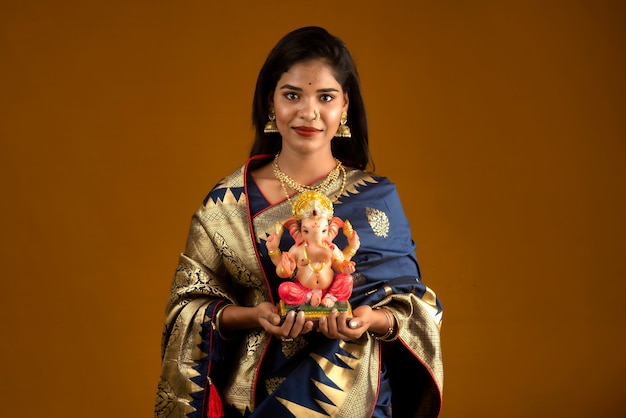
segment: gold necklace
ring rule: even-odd
[[[304,258],[307,263],[308,267],[315,273],[318,274],[322,272],[324,270],[325,266],[325,261],[321,261],[321,266],[317,267],[313,267],[312,263],[308,256],[306,249],[307,244],[305,243],[303,246],[303,254]]]
[[[318,185],[313,187],[301,184],[297,182],[281,170],[278,164],[278,158],[281,153],[277,153],[274,159],[273,166],[273,174],[280,182],[281,186],[289,202],[292,203],[289,194],[286,189],[286,184],[294,190],[300,193],[308,191],[315,191],[326,194],[331,185],[336,181],[340,174],[342,175],[342,183],[340,191],[334,198],[333,202],[337,201],[343,193],[345,189],[347,174],[344,166],[339,160],[335,158],[336,164],[335,168],[329,173],[324,181]]]
[[[274,159],[273,165],[274,175],[293,189],[299,192],[312,191],[316,191],[322,193],[326,193],[331,184],[338,178],[339,174],[343,167],[341,162],[335,158],[336,165],[329,173],[323,182],[314,187],[301,184],[296,181],[281,170],[278,164],[278,158],[281,153],[277,153]]]

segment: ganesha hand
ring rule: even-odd
[[[291,277],[296,267],[296,263],[295,259],[285,252],[284,251],[281,255],[280,263],[277,270],[278,275],[283,278]]]
[[[268,251],[270,253],[277,250],[278,248],[279,240],[276,239],[276,235],[274,231],[267,239],[266,242],[266,247]]]
[[[350,222],[346,219],[343,224],[343,231],[344,235],[348,238],[352,235],[353,231],[354,231],[352,226]]]
[[[355,262],[351,261],[344,260],[341,267],[341,272],[346,274],[350,274],[354,272],[355,272]]]
[[[267,239],[266,243],[266,247],[271,251],[271,250],[275,250],[277,249],[284,230],[282,225],[279,221],[275,225],[274,229]]]
[[[360,240],[358,235],[356,231],[353,230],[350,236],[347,236],[348,240],[348,244],[351,248],[355,250],[355,251],[359,249],[360,245]]]

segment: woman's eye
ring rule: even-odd
[[[329,102],[333,100],[335,98],[331,95],[322,95],[320,98],[321,101],[325,102]]]
[[[298,98],[298,95],[295,93],[286,93],[285,96],[288,100],[294,100]]]

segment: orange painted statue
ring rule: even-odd
[[[278,290],[281,300],[288,305],[299,305],[307,302],[312,306],[332,307],[337,301],[347,301],[352,293],[353,281],[351,274],[355,271],[355,263],[351,260],[360,246],[358,234],[352,228],[350,223],[333,216],[333,204],[324,194],[314,191],[303,192],[293,203],[293,217],[288,219],[284,224],[277,223],[275,230],[268,239],[266,245],[272,261],[276,267],[277,275],[282,278],[289,278],[295,275],[295,281],[282,282]],[[281,252],[278,247],[283,231],[283,226],[288,229],[295,242],[288,252]],[[343,228],[343,232],[349,244],[341,251],[332,241],[338,234],[339,228]]]

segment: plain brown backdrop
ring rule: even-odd
[[[396,181],[416,240],[425,282],[439,294],[444,305],[443,343],[446,378],[442,418],[613,417],[626,415],[624,339],[625,310],[626,158],[626,18],[620,1],[404,1],[261,1],[68,1],[3,1],[0,5],[0,143],[2,295],[2,377],[0,385],[0,415],[8,417],[150,417],[160,365],[160,337],[169,285],[191,216],[211,186],[245,160],[252,140],[250,113],[255,77],[268,51],[283,34],[301,25],[323,25],[346,41],[359,67],[371,128],[371,142],[377,171]]]

